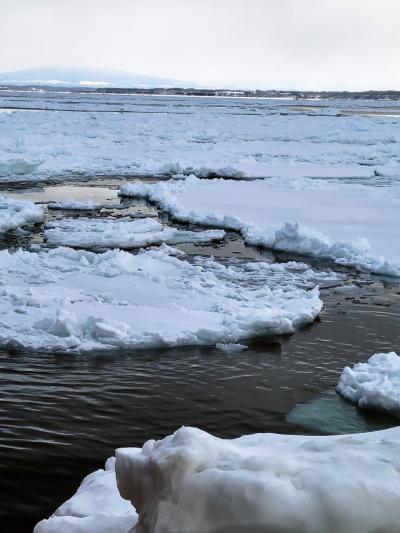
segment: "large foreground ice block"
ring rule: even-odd
[[[400,428],[374,433],[335,437],[312,437],[257,434],[230,440],[219,439],[195,428],[183,428],[160,441],[148,440],[140,453],[133,449],[117,449],[116,471],[118,487],[122,496],[132,502],[139,514],[137,530],[143,533],[321,533],[399,533],[400,526]]]

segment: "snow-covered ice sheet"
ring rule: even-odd
[[[116,451],[117,459],[111,458],[106,462],[106,471],[100,470],[86,477],[76,494],[56,511],[53,516],[37,525],[33,533],[242,533],[247,532],[278,533],[397,533],[400,519],[400,428],[360,434],[321,437],[260,434],[249,435],[230,440],[217,438],[197,428],[184,427],[160,441],[149,440],[142,448],[121,448]]]
[[[197,428],[185,427],[159,441],[150,440],[141,448],[123,448],[116,451],[116,481],[113,470],[98,471],[86,478],[73,498],[61,506],[50,519],[41,521],[33,533],[134,533],[242,533],[246,532],[297,533],[397,533],[400,519],[400,428],[352,435],[319,437],[270,434],[255,434],[229,440],[216,438]],[[136,528],[130,529],[137,519],[133,505],[139,514]],[[114,457],[106,462],[112,470]],[[128,500],[133,504],[129,515]]]
[[[290,333],[304,324],[312,322],[322,308],[317,284],[328,279],[337,279],[336,274],[315,272],[306,265],[297,263],[278,264],[237,262],[232,265],[224,265],[212,259],[197,257],[191,263],[175,255],[183,253],[164,245],[159,248],[141,252],[136,255],[114,249],[101,254],[67,248],[59,248],[40,252],[18,251],[10,254],[7,250],[0,251],[0,346],[7,348],[70,352],[183,345],[213,345],[217,343],[235,343],[242,339],[261,335]]]
[[[127,219],[66,218],[66,219],[48,222],[44,234],[45,239],[49,244],[86,248],[98,247],[103,248],[119,248],[124,249],[137,248],[166,243],[170,244],[187,243],[207,243],[222,240],[226,232],[222,230],[188,231],[164,226],[153,218],[144,218],[135,220]]]
[[[48,109],[33,113],[27,110],[0,115],[0,176],[4,179],[45,179],[51,176],[72,176],[81,174],[146,175],[193,173],[199,176],[219,175],[241,177],[288,177],[356,178],[375,179],[377,174],[397,180],[400,176],[398,156],[399,130],[400,117],[346,115],[340,114],[341,101],[320,101],[322,108],[285,108],[277,101],[262,99],[177,98],[125,95],[73,95],[74,103],[70,104],[71,94],[42,95],[26,93],[24,102],[19,98],[19,106]],[[371,102],[350,102],[353,111],[365,109]],[[12,95],[8,94],[4,105],[8,105]]]
[[[43,221],[43,209],[32,202],[28,201],[20,201],[2,196],[0,196],[0,233],[16,229],[25,225],[37,223]]]
[[[140,531],[144,533],[241,533],[245,532],[324,533],[392,533],[399,531],[400,515],[400,428],[372,433],[330,437],[291,436],[272,434],[255,434],[231,440],[219,439],[195,428],[183,428],[159,441],[150,440],[143,447],[141,453],[128,449],[117,449],[116,471],[118,487],[122,496],[134,504],[139,515]]]
[[[87,476],[82,482],[76,493],[67,501],[59,507],[49,519],[45,519],[38,523],[34,529],[34,533],[127,533],[137,522],[137,515],[133,506],[127,501],[121,498],[116,484],[115,471],[115,458],[109,458],[105,465],[105,469],[98,470]]]
[[[157,203],[179,220],[217,227],[231,228],[240,230],[247,243],[290,252],[331,259],[338,263],[377,273],[400,276],[400,251],[398,231],[400,224],[400,187],[383,188],[354,184],[327,183],[320,180],[301,179],[297,180],[228,181],[222,179],[202,180],[190,175],[185,180],[181,180],[152,184],[140,183],[124,184],[119,193],[124,196],[146,197]]]
[[[375,409],[389,412],[400,417],[400,357],[394,352],[387,353],[378,353],[370,357],[367,362],[354,364],[353,368],[346,367],[343,371],[336,390],[347,399],[357,404],[360,408]]]
[[[102,209],[102,204],[89,199],[84,201],[79,201],[68,199],[57,202],[51,202],[48,204],[48,208],[56,210],[73,210],[94,211]]]

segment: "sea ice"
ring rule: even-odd
[[[400,520],[400,428],[356,435],[322,437],[257,434],[230,440],[219,439],[199,429],[184,427],[162,440],[146,442],[141,451],[120,448],[116,453],[116,470],[118,487],[123,498],[131,500],[139,515],[139,531],[146,533],[284,532],[290,533],[394,533],[398,531]]]
[[[102,209],[102,204],[89,199],[90,200],[79,201],[67,199],[57,202],[51,202],[47,205],[49,209],[58,210],[73,210],[94,211]]]
[[[360,287],[354,284],[347,284],[345,285],[344,285],[337,287],[334,288],[334,293],[341,294],[353,294],[361,289],[360,288]]]
[[[116,451],[116,486],[114,472],[97,471],[86,478],[75,496],[59,508],[50,519],[41,521],[33,533],[134,533],[242,533],[246,532],[323,533],[397,533],[400,520],[400,428],[361,434],[316,437],[272,434],[253,434],[230,440],[217,438],[197,428],[184,427],[160,441],[150,440],[141,448],[123,448]],[[130,529],[137,519],[133,506],[129,515],[128,500],[132,503],[139,515],[137,526]]]
[[[2,196],[0,196],[0,232],[5,232],[16,229],[24,225],[37,223],[43,221],[43,209],[32,202],[28,201],[20,201]]]
[[[190,262],[185,259],[183,253],[165,246],[134,254],[114,249],[101,254],[67,248],[58,248],[40,252],[18,251],[14,253],[4,250],[0,251],[0,346],[7,348],[69,352],[183,345],[214,345],[218,343],[235,343],[242,339],[263,335],[292,333],[296,328],[313,321],[323,306],[316,285],[321,281],[339,278],[334,274],[314,272],[306,265],[298,263],[277,264],[236,262],[230,265],[224,265],[211,258],[196,257]]]
[[[320,100],[323,109],[313,108],[307,100],[308,109],[286,107],[287,103],[267,99],[189,98],[124,95],[102,95],[74,94],[74,104],[70,102],[71,94],[48,93],[44,95],[28,93],[22,103],[23,107],[44,108],[39,113],[26,110],[0,115],[0,175],[9,180],[27,179],[38,180],[53,177],[64,179],[83,175],[166,175],[194,173],[200,177],[225,176],[240,178],[301,177],[375,180],[379,176],[400,177],[398,156],[399,130],[399,117],[361,116],[368,102]],[[0,105],[8,106],[12,94],[0,95]],[[351,106],[353,115],[340,113],[342,105]]]
[[[34,529],[34,533],[127,533],[137,522],[137,515],[133,506],[127,501],[121,498],[116,485],[115,468],[115,458],[111,458],[106,461],[105,469],[98,470],[87,476],[82,482],[75,495],[59,507],[49,519],[45,519],[38,523]]]
[[[357,404],[360,408],[375,409],[389,412],[400,417],[400,357],[394,352],[387,353],[378,353],[369,358],[366,363],[357,363],[351,368],[346,366],[343,371],[336,389],[341,394],[347,399]]]
[[[178,220],[212,226],[239,230],[247,243],[254,245],[321,258],[331,259],[341,264],[376,273],[400,276],[400,251],[397,228],[400,224],[400,189],[374,187],[363,185],[330,183],[307,179],[295,180],[229,181],[221,179],[201,180],[193,175],[183,180],[152,184],[140,183],[124,184],[119,191],[122,196],[145,197],[157,203]]]
[[[238,343],[216,343],[216,348],[224,352],[229,353],[239,353],[249,348],[245,345]]]
[[[93,218],[66,218],[66,219],[48,222],[45,229],[44,236],[46,241],[51,244],[87,248],[95,247],[108,248],[120,248],[124,249],[137,248],[164,243],[172,244],[185,243],[205,243],[222,240],[226,232],[222,230],[188,231],[170,227],[165,227],[153,218],[145,218],[133,220],[129,218],[119,219],[103,218],[99,219]]]

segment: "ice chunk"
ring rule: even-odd
[[[400,489],[400,428],[349,435],[316,437],[272,434],[256,434],[228,440],[217,438],[197,428],[184,427],[160,441],[150,440],[140,448],[124,448],[117,450],[114,474],[114,458],[107,460],[106,468],[87,476],[75,495],[65,503],[47,520],[43,520],[36,526],[34,533],[152,533],[280,532],[284,533],[394,533],[398,531],[400,512],[398,504]]]
[[[334,292],[338,294],[352,294],[356,292],[360,289],[357,285],[353,284],[346,284],[348,285],[343,285],[339,287],[335,287]]]
[[[66,246],[91,247],[130,248],[141,247],[149,245],[158,244],[168,239],[174,233],[165,228],[153,218],[147,218],[135,220],[127,219],[118,220],[112,219],[83,219],[68,218],[47,223],[44,236],[48,243]]]
[[[130,249],[128,248],[137,248],[165,243],[172,244],[193,242],[194,243],[206,243],[221,240],[226,236],[224,230],[187,231],[169,227],[165,227],[154,219],[146,218],[134,220],[128,219],[82,219],[68,218],[47,223],[44,235],[47,242],[53,244],[86,248],[93,247]]]
[[[131,501],[138,511],[140,531],[144,533],[211,533],[220,532],[239,533],[248,532],[345,533],[393,533],[397,531],[400,518],[400,428],[378,432],[334,437],[310,437],[269,434],[256,434],[230,440],[216,438],[199,429],[186,427],[159,441],[149,440],[139,453],[128,448],[117,450],[116,470],[118,487],[123,498]]]
[[[57,202],[50,202],[47,208],[55,210],[73,210],[94,211],[102,209],[102,204],[89,199],[85,201],[79,201],[67,199]]]
[[[239,353],[249,348],[245,345],[238,343],[216,343],[216,348],[224,352],[229,353]]]
[[[0,232],[5,232],[16,229],[24,225],[37,223],[43,221],[43,209],[32,202],[28,201],[20,201],[2,196],[0,196]]]
[[[336,390],[347,399],[357,404],[360,408],[375,409],[386,411],[400,417],[400,357],[394,352],[387,353],[378,353],[369,358],[366,363],[357,363],[351,368],[346,366],[343,371]]]
[[[137,522],[137,515],[133,506],[128,502],[121,498],[117,488],[115,474],[115,458],[111,458],[106,463],[105,470],[98,470],[87,476],[82,482],[75,495],[59,507],[49,519],[45,519],[38,523],[34,529],[34,533],[127,533]]]
[[[101,254],[64,248],[38,252],[18,251],[10,254],[6,249],[0,252],[0,346],[9,348],[71,352],[184,345],[214,345],[218,343],[236,343],[241,339],[263,335],[293,333],[295,329],[313,321],[322,307],[317,286],[319,277],[327,276],[299,263],[275,264],[234,262],[230,265],[222,264],[211,258],[195,257],[188,263],[177,250],[164,246],[135,255],[114,249]]]

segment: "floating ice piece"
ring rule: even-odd
[[[82,219],[69,218],[47,223],[44,234],[45,240],[51,244],[67,246],[90,247],[131,248],[141,247],[155,244],[159,244],[172,236],[172,232],[168,229],[164,229],[162,225],[154,219],[148,218],[135,220],[127,219]]]
[[[346,284],[348,285],[344,285],[337,287],[334,288],[334,292],[338,294],[352,294],[360,290],[360,287],[354,284]]]
[[[111,458],[106,461],[105,469],[98,470],[87,476],[82,482],[75,495],[59,507],[49,519],[45,519],[38,523],[34,529],[34,533],[127,533],[137,522],[137,515],[133,506],[127,501],[121,498],[117,488],[115,474],[115,458]]]
[[[51,202],[47,205],[49,209],[58,210],[73,210],[94,211],[102,209],[102,204],[94,201],[93,200],[79,201],[67,199],[62,201],[56,202]]]
[[[37,223],[43,221],[43,209],[32,202],[28,201],[20,201],[2,196],[0,196],[0,232],[5,232],[16,229],[24,225]]]
[[[247,349],[249,347],[248,346],[238,343],[216,343],[216,348],[224,352],[229,353],[238,353],[243,351]]]
[[[295,329],[313,321],[323,306],[316,285],[320,274],[301,264],[235,263],[229,266],[208,258],[194,257],[190,263],[182,258],[176,250],[163,246],[134,255],[123,251],[113,250],[100,254],[68,248],[58,248],[37,253],[20,250],[12,254],[5,250],[0,251],[0,346],[19,349],[74,352],[184,345],[214,345],[218,343],[236,343],[241,339],[263,335],[293,333]]]
[[[400,428],[380,432],[339,437],[310,437],[269,434],[256,434],[230,440],[216,438],[198,429],[186,427],[159,441],[149,440],[140,451],[127,449],[116,450],[116,470],[118,486],[122,497],[131,501],[139,514],[139,526],[144,533],[212,533],[217,532],[241,533],[250,531],[300,533],[372,533],[377,531],[393,533],[397,530],[400,518]]]
[[[153,218],[131,219],[80,219],[68,218],[47,223],[44,235],[47,242],[51,244],[86,248],[93,247],[130,249],[160,244],[164,242],[169,244],[188,243],[205,243],[222,240],[226,232],[222,230],[208,230],[196,232],[180,230],[170,227],[165,227]]]
[[[400,251],[397,228],[400,224],[400,189],[371,187],[364,185],[330,183],[305,179],[297,180],[229,181],[218,179],[206,181],[190,176],[185,180],[152,184],[140,183],[124,184],[119,191],[122,196],[145,197],[157,203],[178,220],[212,226],[239,230],[249,244],[321,258],[331,259],[341,264],[381,274],[400,276]]]
[[[400,428],[351,435],[318,437],[271,434],[255,434],[229,440],[216,438],[197,428],[184,427],[160,441],[149,440],[142,448],[123,448],[116,451],[116,478],[113,470],[114,458],[107,460],[106,471],[99,470],[85,479],[75,495],[58,509],[50,519],[40,521],[33,533],[134,533],[213,533],[217,532],[242,533],[251,531],[293,533],[396,533],[400,518],[399,500],[400,486]],[[130,529],[137,521],[137,528]]]
[[[223,240],[226,234],[227,233],[223,230],[214,229],[216,230],[191,231],[187,230],[180,230],[172,228],[176,230],[170,238],[165,242],[168,244],[192,243],[195,244],[204,244]]]
[[[394,352],[387,353],[378,353],[369,358],[366,363],[356,363],[353,368],[345,367],[343,371],[336,389],[341,394],[347,399],[357,404],[360,408],[375,409],[389,412],[400,417],[400,357]]]

